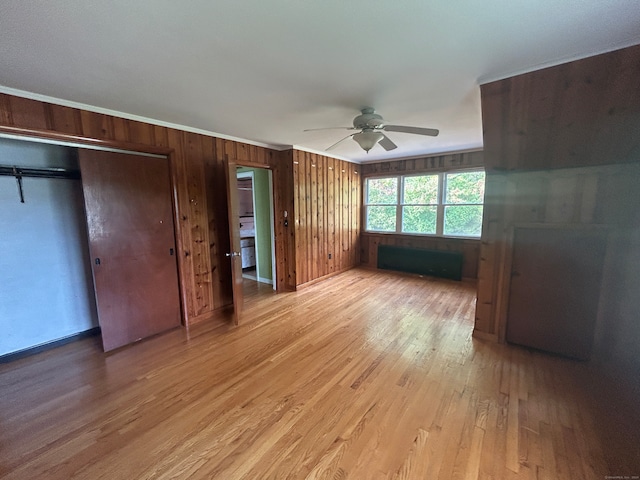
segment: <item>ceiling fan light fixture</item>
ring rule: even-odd
[[[354,134],[352,138],[359,144],[361,148],[367,152],[377,144],[384,136],[382,133],[371,130],[367,130]]]

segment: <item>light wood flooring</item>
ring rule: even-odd
[[[475,305],[475,285],[357,268],[294,293],[274,295],[270,286],[246,282],[246,323],[236,328],[216,321],[173,331],[105,356],[94,337],[0,367],[0,477],[14,479],[287,479],[603,479],[610,475],[639,475],[640,462],[634,429],[615,424],[622,411],[608,404],[619,415],[601,413],[602,404],[589,365],[515,347],[488,343],[471,338]]]

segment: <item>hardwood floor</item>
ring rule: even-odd
[[[246,284],[246,323],[238,327],[212,322],[174,331],[107,355],[101,352],[98,339],[88,339],[0,367],[0,477],[14,479],[202,479],[452,479],[603,479],[608,475],[640,475],[637,429],[615,425],[615,415],[602,416],[591,368],[586,364],[509,346],[491,344],[471,338],[475,305],[475,284],[355,269],[294,293],[274,295],[269,285]]]

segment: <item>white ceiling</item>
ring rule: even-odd
[[[352,140],[345,141],[331,154],[357,162],[481,148],[482,142],[479,83],[640,43],[640,3],[636,0],[276,0],[133,0],[1,0],[0,9],[0,90],[38,98],[51,97],[58,103],[80,105],[91,110],[116,112],[123,116],[219,134],[279,148],[292,146],[318,152],[352,132],[336,130],[303,133],[303,129],[349,125],[362,106],[373,106],[389,123],[441,129],[437,138],[389,132],[389,136],[400,148],[387,153],[378,145],[367,154]]]

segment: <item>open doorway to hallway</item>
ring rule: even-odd
[[[269,169],[246,167],[238,167],[237,171],[241,246],[243,278],[272,285],[275,290],[275,255],[273,198],[272,173]]]

